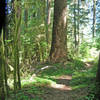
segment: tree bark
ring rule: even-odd
[[[21,85],[20,74],[20,69],[19,65],[20,67],[19,62],[19,46],[20,32],[21,18],[21,2],[19,0],[15,0],[15,6],[14,4],[15,8],[15,29],[14,42],[14,92],[16,93],[17,86],[18,88],[21,89]],[[17,85],[17,81],[18,81],[18,85]]]
[[[80,39],[80,0],[78,0],[78,19],[77,24],[78,22],[77,29],[78,38],[77,43],[77,53],[79,54],[80,49],[79,51]]]
[[[92,29],[93,33],[92,31],[92,36],[94,39],[95,35],[95,28],[96,16],[96,0],[93,0],[93,31]]]
[[[0,100],[5,100],[5,96],[4,87],[4,75],[3,62],[3,58],[2,45],[2,37],[1,39],[2,30],[4,29],[5,25],[5,7],[6,5],[5,0],[0,0]]]
[[[100,52],[99,54],[98,67],[96,77],[96,85],[97,91],[96,89],[95,93],[96,91],[95,96],[93,100],[100,100]]]
[[[75,45],[75,49],[77,47],[77,43],[76,34],[76,0],[74,0],[74,33]]]
[[[100,84],[100,54],[99,52],[99,57],[98,64],[98,68],[96,78],[97,82],[99,82]]]
[[[51,0],[47,0],[47,4],[46,13],[46,36],[47,44],[51,43],[50,42],[49,35],[50,37],[49,33],[49,29],[50,21],[51,12],[50,7],[51,9],[50,3],[51,5]]]
[[[0,42],[0,100],[5,100],[4,85],[4,81],[2,80],[4,80],[3,73],[3,62],[2,55],[1,44],[1,40]]]
[[[65,0],[55,0],[54,3],[54,19],[53,24],[52,37],[52,41],[50,55],[50,61],[55,63],[56,62],[60,62],[64,60],[65,60],[65,59],[67,56],[66,42],[67,36],[66,29],[67,31],[67,18],[66,20],[67,13],[66,15],[67,11],[67,1]]]

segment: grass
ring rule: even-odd
[[[38,96],[45,93],[41,89],[41,87],[47,86],[53,83],[56,83],[55,77],[56,78],[62,75],[72,75],[72,82],[71,80],[70,84],[74,92],[75,89],[75,91],[80,90],[84,88],[89,88],[89,89],[93,88],[95,80],[96,72],[97,68],[96,70],[97,63],[93,64],[95,65],[90,67],[92,68],[87,68],[85,67],[85,63],[83,61],[79,60],[75,60],[72,62],[67,63],[69,64],[63,65],[58,63],[53,65],[54,67],[49,68],[45,70],[44,70],[35,77],[30,76],[22,79],[21,84],[22,82],[22,90],[18,91],[17,92],[16,97],[11,91],[11,98],[15,98],[15,97],[17,98],[13,100],[43,100]],[[12,100],[14,99],[10,99],[8,100]],[[85,100],[89,100],[91,99],[87,99]],[[40,65],[39,67],[41,67]],[[86,96],[85,98],[87,98]]]

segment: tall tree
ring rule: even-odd
[[[17,85],[17,79],[18,81],[18,88],[21,89],[21,84],[20,77],[20,73],[19,60],[19,44],[20,32],[21,18],[21,2],[19,0],[15,0],[15,4],[14,2],[15,6],[14,4],[15,8],[15,28],[14,41],[14,90],[16,93]]]
[[[97,82],[99,82],[100,84],[100,54],[99,52],[99,56],[98,65],[98,69],[96,77]]]
[[[3,53],[4,55],[3,50],[3,37],[2,39],[3,33],[2,31],[2,35],[0,38],[1,42],[0,40],[0,100],[5,100],[4,86],[4,62],[3,55],[4,57]]]
[[[80,37],[80,0],[78,0],[78,24],[77,28],[78,38],[78,45],[79,47]]]
[[[51,8],[50,3],[51,5],[51,0],[47,0],[47,4],[46,13],[46,35],[47,43],[49,43],[49,29],[48,29],[50,24],[50,20],[51,12]]]
[[[54,3],[54,13],[53,26],[52,37],[52,41],[50,55],[50,61],[55,63],[56,62],[62,61],[66,58],[67,54],[66,45],[66,36],[67,38],[66,33],[66,28],[67,24],[66,26],[67,22],[66,16],[67,14],[66,15],[67,9],[67,0],[55,0]]]
[[[93,0],[93,24],[92,35],[93,39],[95,35],[95,28],[96,16],[96,0]]]
[[[76,31],[76,27],[77,29],[76,24],[76,0],[74,0],[74,33],[75,45],[75,49],[77,45],[77,44]]]
[[[27,33],[28,23],[28,8],[25,4],[24,12],[24,16],[25,20],[24,18],[25,26],[25,33]],[[25,56],[23,57],[27,58],[27,52],[28,54],[26,47],[27,49],[27,45],[24,45],[24,52]],[[27,0],[26,1],[27,3]]]
[[[4,29],[5,25],[5,7],[6,5],[5,0],[0,0],[0,100],[5,100],[4,86],[4,77],[3,73],[4,75],[3,70],[4,70],[3,65],[4,65],[3,62],[3,51],[2,47],[3,37],[2,39],[3,34],[2,30]],[[1,35],[2,32],[2,37]]]
[[[96,87],[98,88],[95,95],[95,100],[99,100],[100,98],[100,52],[99,54],[98,67],[96,77],[97,86]]]
[[[96,15],[96,36],[100,37],[100,1],[98,0],[97,0],[96,7],[97,8],[96,11],[97,12]]]

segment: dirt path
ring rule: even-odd
[[[45,94],[44,94],[40,97],[44,100],[78,100],[80,97],[81,95],[81,97],[85,95],[86,95],[86,89],[72,90],[71,86],[70,85],[70,81],[72,80],[72,76],[71,76],[65,75],[67,76],[62,76],[56,79],[57,80],[57,84],[52,84],[52,85],[48,87],[44,87],[43,89]]]
[[[38,90],[31,90],[31,89],[30,87],[32,86],[24,88],[22,89],[24,90],[18,91],[17,95],[20,95],[17,97],[21,96],[19,97],[25,96],[24,97],[26,96],[31,99],[26,99],[27,100],[32,100],[37,97],[39,98],[37,99],[36,100],[83,100],[85,99],[80,99],[80,97],[86,96],[88,92],[86,91],[88,91],[87,88],[81,88],[73,90],[71,86],[70,82],[73,80],[71,75],[64,75],[62,76],[61,76],[55,79],[56,81],[56,83],[52,83],[51,85],[47,86],[37,86],[36,89]],[[9,99],[6,100],[14,100],[15,96],[16,95],[12,95]],[[20,100],[24,100],[24,99],[20,99]],[[80,81],[79,83],[81,83]],[[21,92],[21,95],[20,94]]]

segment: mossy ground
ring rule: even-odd
[[[73,61],[74,62],[70,62],[65,65],[61,64],[55,64],[51,65],[54,67],[51,67],[42,71],[35,76],[26,78],[27,79],[22,80],[22,89],[17,91],[15,96],[14,94],[11,90],[10,95],[10,96],[8,100],[91,100],[93,99],[89,99],[87,96],[90,90],[90,89],[94,88],[95,79],[96,75],[96,68],[97,64],[88,62],[89,63],[85,63],[79,60]],[[90,64],[90,66],[88,69],[88,65]],[[40,66],[43,67],[43,65]]]

